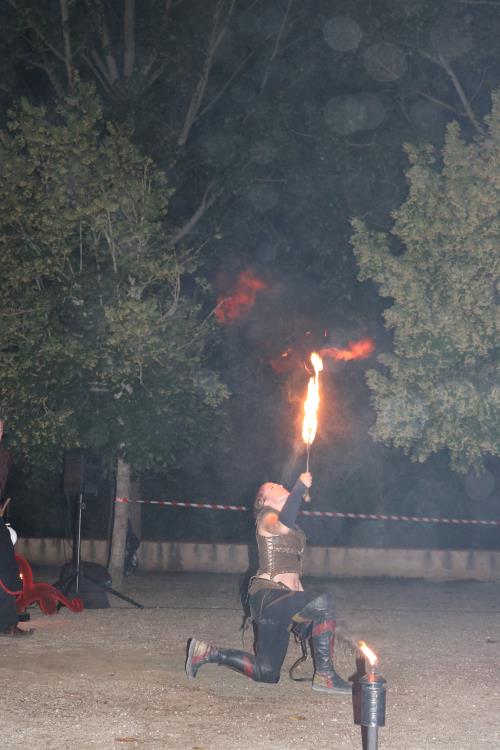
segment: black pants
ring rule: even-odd
[[[15,598],[14,596],[8,595],[0,586],[0,632],[4,631],[11,627],[16,625],[18,621],[18,617]]]
[[[281,668],[287,652],[293,619],[313,598],[305,592],[289,592],[271,589],[269,590],[262,590],[250,597],[250,608],[253,620],[256,625],[257,632],[255,666],[256,673],[264,674],[269,682],[278,682]]]
[[[328,594],[316,596],[306,592],[296,592],[284,589],[263,589],[250,596],[250,608],[257,632],[255,656],[238,650],[216,648],[210,660],[234,669],[259,682],[275,683],[279,680],[281,668],[286,655],[292,626],[300,628],[301,636],[305,638],[311,635],[314,643],[315,633],[327,632],[332,654],[335,625],[332,597]]]

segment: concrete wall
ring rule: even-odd
[[[443,550],[337,547],[307,547],[303,574],[310,576],[423,578],[431,580],[457,580],[500,581],[500,550]],[[139,550],[140,570],[230,573],[244,573],[248,566],[248,547],[244,545],[166,542],[150,542],[142,541]],[[33,564],[60,566],[71,558],[72,541],[65,539],[50,539],[20,538],[16,545],[16,552],[25,557]],[[109,544],[102,540],[82,540],[81,560],[106,565]]]

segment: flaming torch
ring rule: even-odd
[[[377,750],[378,746],[378,726],[385,726],[386,686],[386,680],[377,673],[376,668],[378,661],[376,654],[370,649],[364,641],[359,641],[359,649],[365,658],[365,663],[368,662],[368,672],[360,679],[361,691],[361,725],[366,728],[366,733],[367,743],[366,750]]]
[[[302,432],[302,436],[306,446],[306,471],[309,472],[310,447],[315,437],[318,423],[317,416],[320,401],[319,392],[319,374],[323,369],[323,363],[321,357],[314,351],[310,357],[311,363],[315,372],[310,378],[308,384],[307,396],[304,403],[304,414]],[[307,489],[303,497],[306,502],[310,502],[310,495]]]

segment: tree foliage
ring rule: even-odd
[[[133,141],[163,169],[176,192],[169,198],[169,224],[176,247],[203,246],[199,269],[212,285],[213,298],[230,293],[235,279],[249,266],[269,285],[247,318],[220,329],[220,348],[212,362],[231,386],[233,397],[229,403],[233,433],[246,438],[230,442],[231,459],[220,460],[220,448],[207,464],[193,443],[188,454],[193,462],[190,477],[203,477],[202,490],[245,491],[281,464],[274,451],[275,430],[262,437],[262,425],[286,415],[285,376],[276,377],[268,363],[290,346],[307,354],[313,339],[336,346],[364,334],[383,339],[378,316],[383,304],[374,290],[356,282],[357,266],[349,244],[351,215],[359,216],[373,229],[388,231],[391,210],[405,199],[403,142],[442,144],[447,121],[458,119],[467,139],[481,131],[483,117],[490,109],[490,91],[500,85],[499,45],[500,17],[494,4],[483,2],[434,2],[430,0],[370,0],[318,0],[314,4],[279,0],[106,0],[8,0],[0,5],[0,125],[4,123],[8,106],[22,94],[30,101],[48,104],[71,93],[78,80],[96,83],[107,120],[130,127]],[[364,406],[368,389],[350,383]],[[221,482],[221,466],[229,479]],[[388,494],[382,478],[380,494]]]
[[[221,262],[237,267],[250,262],[265,265],[278,261],[295,273],[306,274],[323,289],[322,308],[334,297],[346,306],[356,292],[355,269],[348,242],[348,217],[355,212],[376,225],[403,196],[401,142],[423,138],[440,144],[446,122],[456,116],[473,131],[489,105],[488,92],[498,81],[498,14],[487,4],[434,3],[429,0],[353,0],[347,10],[342,0],[319,0],[314,6],[278,0],[206,0],[151,0],[147,4],[129,0],[59,0],[6,0],[0,32],[5,58],[5,88],[25,87],[37,97],[61,96],[72,87],[75,75],[96,82],[113,120],[133,123],[135,134],[180,188],[170,208],[182,223],[201,205],[204,220],[196,223],[200,241],[211,240],[205,256],[212,273]]]
[[[492,114],[487,119],[487,132],[469,141],[464,140],[456,123],[448,127],[444,146],[440,154],[430,146],[418,148],[407,146],[406,151],[411,165],[407,173],[409,192],[407,199],[393,214],[392,238],[386,234],[370,232],[360,220],[354,220],[353,246],[359,264],[361,280],[371,279],[379,285],[379,294],[394,300],[384,313],[386,326],[394,332],[394,353],[380,355],[379,360],[386,370],[370,370],[367,375],[377,415],[373,434],[378,439],[404,449],[420,462],[432,454],[447,448],[454,468],[459,470],[478,469],[487,455],[500,456],[499,317],[498,301],[500,270],[500,94],[494,95]]]
[[[2,302],[0,314],[0,409],[8,426],[12,448],[38,464],[52,462],[61,446],[93,448],[113,463],[119,455],[137,470],[170,465],[179,451],[203,433],[214,409],[226,395],[225,387],[201,362],[211,326],[201,321],[199,305],[182,289],[182,282],[196,271],[196,255],[174,249],[166,215],[170,191],[163,174],[133,146],[126,132],[104,122],[99,101],[91,85],[79,85],[54,111],[22,101],[12,113],[6,130],[1,134],[0,151],[3,178],[0,188],[0,291]]]

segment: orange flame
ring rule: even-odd
[[[267,286],[262,280],[253,275],[251,271],[248,270],[241,273],[238,279],[236,288],[230,296],[226,297],[220,297],[215,312],[215,316],[220,323],[226,323],[235,320],[250,310],[255,302],[257,292],[262,290]]]
[[[363,339],[356,342],[349,342],[346,348],[342,349],[334,347],[325,347],[320,350],[320,355],[324,357],[330,357],[337,361],[347,361],[355,359],[363,359],[369,357],[375,349],[375,345],[372,339]]]
[[[304,415],[302,433],[303,440],[308,446],[312,443],[315,437],[317,428],[317,414],[320,402],[319,389],[319,372],[323,370],[323,363],[321,358],[315,351],[309,356],[314,369],[314,374],[309,379],[307,395],[304,405]]]
[[[376,665],[378,661],[378,657],[367,645],[364,641],[359,641],[358,644],[359,649],[372,667]]]

